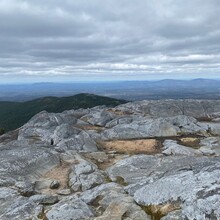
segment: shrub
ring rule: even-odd
[[[5,133],[5,129],[4,128],[0,128],[0,135],[3,135]]]

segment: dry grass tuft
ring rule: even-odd
[[[200,140],[199,138],[187,137],[185,138],[181,138],[180,140],[181,144],[182,144],[189,147],[196,149],[199,149],[200,147]]]
[[[48,172],[43,176],[41,177],[42,181],[44,179],[54,179],[58,181],[59,181],[60,185],[61,186],[57,189],[44,189],[43,188],[42,193],[47,194],[55,194],[59,191],[63,189],[67,189],[68,187],[68,179],[70,167],[72,166],[72,164],[66,163],[62,163],[61,165],[56,167]]]
[[[160,220],[161,218],[165,216],[169,213],[176,210],[179,210],[180,208],[179,204],[175,204],[167,203],[169,204],[159,205],[153,205],[145,206],[141,206],[144,211],[149,215],[150,215],[152,220]]]
[[[206,116],[198,118],[197,119],[198,121],[203,122],[210,122],[214,119],[213,118]]]
[[[117,153],[130,154],[138,154],[142,153],[147,154],[155,154],[160,152],[160,143],[155,139],[141,139],[137,140],[121,140],[107,141],[103,141],[98,143],[100,148],[103,150],[108,151],[116,151]]]

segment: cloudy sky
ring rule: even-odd
[[[0,82],[52,81],[62,80],[67,81],[82,80],[113,80],[175,78],[190,78],[207,77],[220,78],[220,0],[214,0],[105,0],[4,0],[0,0]]]

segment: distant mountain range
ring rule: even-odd
[[[29,120],[33,116],[39,112],[45,110],[49,112],[61,112],[65,110],[74,109],[85,108],[89,108],[100,105],[113,106],[120,105],[118,104],[126,103],[126,101],[112,98],[104,97],[96,95],[88,94],[78,94],[73,96],[60,98],[56,97],[47,97],[36,99],[31,101],[23,102],[0,102],[0,128],[4,128],[7,131],[15,129],[21,126]]]
[[[50,82],[30,84],[16,85],[0,85],[0,101],[18,101],[18,102],[31,100],[42,97],[49,96],[53,96],[60,97],[69,96],[80,93],[89,93],[121,99],[130,100],[132,101],[137,100],[149,99],[153,100],[160,99],[180,99],[178,98],[187,99],[220,99],[220,80],[208,79],[180,80],[168,79],[157,81],[132,81],[110,82],[98,82],[76,83],[50,83]]]
[[[0,85],[0,128],[5,127],[6,131],[14,129],[22,125],[34,115],[42,110],[46,110],[50,112],[61,112],[65,110],[72,109],[93,107],[99,105],[113,106],[126,102],[122,100],[127,100],[131,101],[148,99],[148,100],[171,99],[199,99],[220,100],[220,80],[205,79],[183,80],[178,80],[164,79],[166,80],[154,81],[135,81],[113,82],[74,83],[41,83],[18,85]],[[89,95],[91,94],[98,94],[96,95]]]

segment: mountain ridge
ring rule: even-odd
[[[220,99],[219,90],[220,92],[220,80],[214,79],[199,79],[186,80],[172,79],[157,80],[147,81],[130,81],[96,82],[70,82],[66,83],[62,82],[58,83],[55,82],[51,83],[47,82],[43,83],[43,82],[34,84],[0,85],[0,101],[19,101],[19,102],[31,100],[47,96],[55,96],[60,97],[69,96],[80,93],[90,93],[99,95],[112,97],[118,99],[123,99],[133,101],[137,100],[152,99],[156,100],[161,99],[166,99],[170,98],[175,99],[185,98],[186,99],[190,98],[197,99],[214,99],[212,100]]]
[[[81,93],[76,95],[64,97],[59,97],[49,96],[36,99],[31,101],[21,102],[0,102],[0,128],[4,128],[6,131],[13,130],[21,126],[27,122],[33,116],[41,111],[45,110],[49,112],[61,112],[66,110],[82,108],[89,108],[101,105],[111,106],[112,107],[121,104],[126,103],[126,101],[92,94],[85,93]]]
[[[113,107],[97,106],[92,108],[73,110],[67,110],[60,113],[50,113],[43,111],[37,114],[21,127],[0,137],[0,220],[25,219],[43,219],[53,220],[86,219],[96,220],[105,219],[128,219],[149,220],[156,219],[160,220],[181,219],[219,219],[220,215],[219,201],[220,152],[220,101],[206,100],[146,100],[142,101],[130,102]],[[83,98],[96,98],[97,96],[84,93]],[[44,98],[43,102],[50,103],[52,98]],[[201,118],[209,119],[202,122]]]

